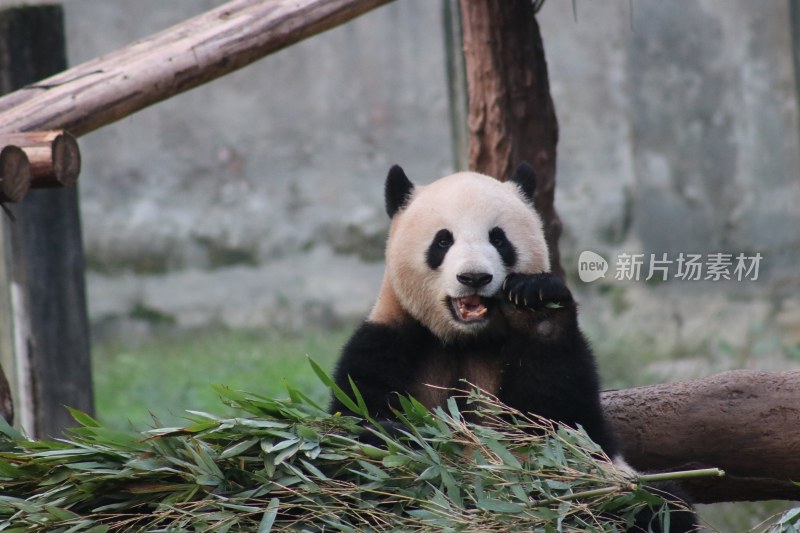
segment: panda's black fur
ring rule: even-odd
[[[537,311],[531,311],[531,328],[515,330],[508,326],[484,336],[465,339],[445,344],[415,319],[401,329],[387,325],[365,322],[354,334],[344,348],[335,373],[335,382],[345,390],[350,390],[348,375],[354,381],[374,417],[391,419],[391,407],[398,408],[397,393],[417,395],[426,382],[453,389],[463,388],[462,378],[471,383],[479,382],[464,369],[471,364],[480,368],[496,368],[501,378],[497,395],[502,402],[523,412],[530,412],[576,427],[579,423],[610,457],[617,453],[617,447],[603,417],[599,401],[599,385],[593,357],[577,325],[575,318],[575,305],[568,290],[560,280],[549,274],[539,274],[507,284],[506,294],[512,297],[521,292],[542,293],[542,299],[537,301]],[[431,375],[422,375],[432,356],[452,370],[443,381]],[[558,326],[546,326],[559,331],[559,339],[537,335],[536,322],[558,322]],[[347,412],[345,406],[334,400],[330,410]],[[544,303],[558,302],[560,309],[546,309]]]
[[[399,276],[421,276],[418,288],[409,289],[404,301],[397,293],[404,291],[393,272],[387,272],[375,310],[346,343],[334,373],[334,381],[347,392],[352,378],[375,420],[391,421],[393,408],[398,407],[398,394],[413,396],[429,407],[442,404],[453,390],[465,388],[465,382],[480,386],[514,409],[539,415],[573,427],[580,425],[611,459],[619,456],[619,448],[601,410],[599,381],[594,356],[578,325],[576,304],[564,281],[550,272],[541,224],[533,207],[535,176],[531,167],[523,163],[497,196],[514,204],[520,199],[527,211],[506,220],[531,222],[531,242],[516,242],[508,234],[524,235],[507,224],[484,228],[487,245],[469,243],[483,254],[496,254],[488,268],[454,272],[457,282],[447,281],[469,296],[465,300],[439,297],[443,301],[428,303],[433,311],[411,311],[408,298],[429,298],[425,284],[435,277],[454,243],[460,238],[443,218],[440,226],[432,221],[428,228],[418,219],[433,216],[436,205],[412,214],[418,220],[396,220],[420,197],[434,193],[419,192],[398,165],[391,168],[385,186],[386,210],[393,222],[387,246],[387,269],[403,269]],[[427,242],[408,244],[417,256],[401,266],[390,264],[392,240],[404,237],[397,232],[420,231],[419,226],[425,228],[418,237]],[[674,517],[672,531],[691,531],[694,526],[693,518]],[[349,413],[346,407],[334,397],[330,406],[331,412]],[[494,191],[499,186],[478,181],[477,190]],[[490,297],[480,291],[490,284],[498,289]],[[463,181],[487,178],[470,174]],[[451,185],[453,194],[459,194],[458,185]],[[520,255],[526,255],[525,265],[520,265]],[[436,312],[436,324],[428,316]],[[459,321],[460,312],[469,319]],[[493,279],[501,272],[505,279]]]

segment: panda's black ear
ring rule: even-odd
[[[410,198],[414,188],[413,183],[408,179],[403,170],[399,165],[393,165],[390,169],[385,182],[385,205],[387,213],[391,219],[401,209],[406,205]]]
[[[529,202],[533,204],[537,178],[533,167],[523,160],[517,167],[510,179],[510,181],[515,183],[518,185]]]

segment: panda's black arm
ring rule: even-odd
[[[613,458],[620,453],[617,440],[603,413],[600,397],[600,381],[595,358],[590,346],[578,328],[576,316],[571,322],[572,332],[560,348],[565,364],[565,370],[570,377],[568,385],[572,390],[571,394],[565,397],[574,399],[571,408],[575,414],[574,421],[569,425],[581,425],[594,442],[600,445],[609,457]],[[572,313],[576,314],[573,308]]]
[[[599,379],[594,356],[578,325],[577,307],[570,291],[561,279],[549,273],[535,274],[509,274],[503,286],[503,310],[511,328],[518,331],[520,344],[511,349],[513,366],[516,357],[517,371],[505,373],[504,386],[509,404],[521,410],[526,410],[571,426],[581,425],[592,439],[610,456],[616,455],[618,450],[615,438],[603,414],[600,401]]]
[[[353,397],[350,381],[352,379],[365,402],[371,416],[379,420],[392,418],[392,408],[398,407],[397,394],[407,394],[416,372],[414,353],[409,351],[409,344],[419,347],[415,332],[402,332],[396,328],[380,324],[365,322],[356,331],[345,346],[334,372],[334,382],[346,393]],[[353,414],[334,395],[328,408],[331,413]]]
[[[619,453],[616,441],[602,411],[599,392],[599,381],[593,357],[577,328],[572,336],[568,336],[560,342],[541,342],[534,338],[522,339],[508,349],[509,355],[500,399],[512,407],[523,412],[536,414],[572,427],[582,426],[590,437],[611,457]]]

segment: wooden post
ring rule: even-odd
[[[89,349],[88,322],[85,293],[83,246],[80,227],[77,187],[60,189],[31,190],[23,202],[11,208],[18,221],[8,226],[12,263],[10,267],[15,346],[15,370],[11,376],[17,392],[17,412],[24,430],[37,437],[55,437],[74,424],[65,405],[92,413],[93,401]],[[66,66],[62,7],[56,5],[12,7],[0,12],[0,88],[8,92],[64,70]]]
[[[470,169],[506,180],[521,161],[526,161],[534,167],[538,178],[534,204],[543,219],[553,273],[563,276],[558,246],[562,223],[554,207],[554,202],[558,125],[550,93],[547,68],[541,36],[531,0],[461,0],[462,25],[469,100],[468,124],[470,137],[469,148]]]

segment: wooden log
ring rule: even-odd
[[[800,371],[776,372],[737,370],[690,381],[603,392],[603,404],[607,416],[623,444],[623,453],[630,464],[643,472],[701,467],[717,467],[726,471],[726,477],[688,481],[683,485],[697,503],[779,499],[800,500],[800,487],[793,483],[800,481]]]
[[[60,130],[54,131],[44,131],[0,134],[0,146],[14,145],[22,149],[30,162],[30,188],[52,188],[72,186],[77,182],[81,167],[81,157],[77,140],[70,133]]]
[[[63,129],[80,136],[160,101],[222,76],[296,42],[350,20],[391,0],[233,0],[218,7],[123,48],[23,88],[0,99],[0,131],[11,132]]]
[[[502,179],[509,177],[519,161],[527,161],[534,167],[538,178],[534,202],[543,220],[546,239],[549,247],[552,271],[560,276],[564,275],[557,243],[561,233],[561,222],[554,206],[558,125],[550,92],[547,67],[542,40],[531,0],[461,0],[462,25],[469,100],[469,160],[471,169]]]
[[[27,156],[23,150],[16,146],[4,146],[0,151],[0,202],[9,202],[16,203],[21,201],[27,193],[31,184],[31,166]]]

